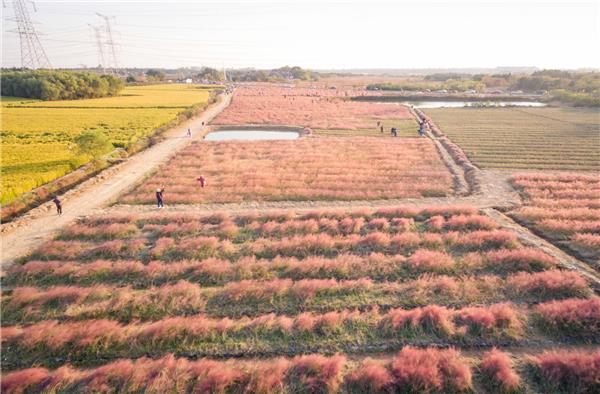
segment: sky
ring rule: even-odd
[[[36,13],[29,2],[28,8],[43,46],[53,67],[93,67],[99,64],[99,53],[91,25],[103,26],[104,21],[96,13],[109,15],[116,48],[117,65],[121,67],[159,67],[172,68],[198,66],[237,68],[243,67],[266,68],[294,65],[312,69],[385,68],[440,68],[518,66],[534,66],[542,68],[600,68],[600,0],[545,0],[472,0],[466,1],[444,0],[345,0],[293,0],[99,1],[52,1],[36,0]],[[19,38],[13,18],[13,0],[4,0],[2,20],[2,67],[21,66]]]

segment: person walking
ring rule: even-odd
[[[62,203],[57,196],[54,196],[53,201],[56,207],[58,216],[59,215],[62,215]]]
[[[157,189],[156,193],[157,207],[159,208],[163,208],[164,206],[163,199],[164,187],[162,187]]]
[[[202,175],[200,175],[197,179],[201,188],[204,188],[206,185],[206,180],[204,176]]]
[[[391,134],[393,137],[397,137],[397,129],[394,127],[392,127],[391,130]]]
[[[418,132],[420,137],[424,137],[425,136],[426,128],[426,122],[423,118],[419,124],[419,130]]]
[[[189,127],[187,130],[187,136],[190,137],[192,136],[191,131],[191,130]]]
[[[383,133],[384,133],[384,127],[382,124],[380,127],[380,132]]]

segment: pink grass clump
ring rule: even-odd
[[[459,230],[463,231],[468,230],[491,230],[498,227],[495,221],[488,217],[483,215],[455,215],[457,216],[452,216],[446,220],[445,227],[451,230]]]
[[[414,392],[420,392],[443,391],[447,392],[469,390],[472,386],[472,373],[470,367],[461,357],[458,351],[454,349],[437,350],[432,348],[420,349],[406,346],[394,358],[391,365],[391,370],[396,380],[397,386],[402,390]]]
[[[419,249],[407,259],[407,263],[414,268],[435,271],[441,271],[449,269],[453,267],[455,263],[451,256],[446,253],[432,250],[423,249]]]
[[[457,324],[464,325],[472,334],[479,335],[492,335],[499,336],[504,333],[508,333],[513,336],[520,336],[522,329],[522,324],[516,311],[510,304],[504,303],[491,305],[486,307],[466,307],[456,312]]]
[[[504,230],[479,230],[465,233],[450,232],[443,234],[444,239],[451,246],[468,250],[473,250],[477,251],[482,249],[501,248],[514,248],[517,244],[517,238],[515,234]]]
[[[487,266],[497,271],[502,272],[527,271],[527,272],[536,271],[541,271],[556,266],[557,262],[554,258],[550,256],[538,249],[532,248],[524,248],[520,249],[504,249],[487,252],[484,256],[484,261]]]
[[[392,333],[397,331],[406,330],[411,330],[430,332],[442,336],[451,336],[454,332],[454,325],[451,319],[452,315],[451,311],[444,307],[435,305],[429,305],[424,307],[416,308],[409,310],[397,309],[393,309],[383,316],[380,325],[387,331]]]
[[[535,309],[540,315],[543,321],[542,327],[570,336],[573,335],[588,337],[595,339],[600,339],[600,298],[594,297],[589,299],[569,299],[538,304]]]
[[[532,359],[532,363],[539,373],[539,379],[542,385],[562,392],[577,393],[595,393],[600,392],[600,350],[587,351],[581,350],[560,350],[556,351],[547,352]]]
[[[29,391],[31,387],[35,388],[42,382],[47,379],[49,375],[49,371],[44,368],[31,368],[27,369],[3,374],[1,381],[1,389],[2,393],[19,394]]]
[[[582,249],[586,252],[592,255],[600,255],[600,234],[583,233],[579,234],[576,234],[570,239],[574,247]]]
[[[311,355],[297,356],[292,361],[292,366],[289,371],[288,379],[291,381],[293,386],[300,392],[320,393],[337,392],[342,380],[342,371],[346,361],[345,357],[341,355],[337,355],[330,357],[326,357],[316,354]]]
[[[549,298],[558,298],[579,297],[586,296],[590,291],[586,280],[576,272],[572,271],[558,270],[548,270],[536,273],[529,273],[523,272],[512,275],[507,278],[507,282],[510,288],[518,294],[528,294],[542,299]]]
[[[393,390],[394,378],[386,366],[374,360],[367,358],[362,362],[358,368],[351,372],[346,377],[346,385],[351,389],[366,393],[388,392]]]
[[[444,228],[446,221],[444,217],[440,215],[435,215],[426,220],[425,223],[426,227],[431,231],[442,231]]]
[[[491,386],[504,393],[515,392],[520,388],[521,381],[519,376],[513,368],[513,362],[508,354],[497,349],[493,348],[492,350],[485,353],[480,367],[483,375],[488,379]]]

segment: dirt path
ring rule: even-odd
[[[127,160],[105,171],[99,175],[83,183],[60,198],[64,201],[64,213],[61,217],[54,214],[52,202],[46,203],[14,221],[1,226],[2,238],[2,266],[9,263],[31,251],[56,234],[59,230],[70,222],[82,216],[89,214],[91,210],[103,207],[115,201],[118,196],[136,184],[145,174],[154,169],[192,141],[201,137],[205,132],[201,125],[201,121],[207,123],[230,104],[231,95],[220,96],[218,102],[210,107],[200,115],[189,120],[165,133],[165,140],[133,156]],[[192,132],[192,138],[185,137],[188,127]]]

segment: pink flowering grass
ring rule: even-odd
[[[450,194],[452,188],[452,179],[430,140],[416,139],[387,142],[382,139],[365,137],[343,138],[306,138],[290,141],[212,142],[193,144],[187,147],[131,193],[121,199],[123,203],[154,204],[154,190],[162,185],[167,185],[164,197],[166,204],[215,203],[255,201],[373,200]],[[195,180],[200,170],[210,182],[206,188],[200,188]],[[397,161],[398,155],[402,156],[403,160]]]
[[[230,106],[215,118],[214,124],[232,125],[255,124],[305,126],[314,129],[352,130],[361,129],[375,129],[374,119],[387,120],[393,119],[397,120],[414,119],[406,107],[367,102],[358,102],[344,99],[346,95],[334,94],[326,89],[310,89],[244,86],[237,90]]]
[[[598,264],[597,260],[600,255],[600,208],[600,177],[596,174],[517,174],[511,178],[513,185],[519,190],[526,199],[527,205],[512,212],[514,217],[532,227],[552,240],[567,246],[596,268]]]
[[[426,349],[418,349],[410,347],[405,347],[396,355],[391,364],[391,370],[397,385],[407,391],[414,392],[437,392],[465,391],[472,387],[472,375],[471,368],[461,357],[459,352],[454,349],[439,350],[430,348]]]
[[[542,388],[564,393],[596,393],[600,391],[600,350],[594,350],[588,351],[582,350],[560,350],[547,352],[532,358],[532,364],[539,383]]]
[[[532,296],[538,297],[542,299],[549,298],[554,298],[584,297],[590,294],[590,290],[586,280],[580,275],[574,271],[554,270],[550,270],[534,273],[527,273],[523,272],[509,276],[507,281],[509,286],[513,288],[516,294]]]
[[[53,370],[42,368],[32,368],[3,374],[2,392],[9,394],[28,392],[50,392],[54,391],[77,392],[177,392],[212,393],[238,392],[255,393],[276,393],[310,388],[312,392],[334,392],[340,383],[346,362],[345,357],[337,355],[329,357],[318,355],[310,355],[293,358],[278,358],[249,361],[217,361],[208,359],[192,360],[184,358],[175,358],[171,353],[159,359],[141,358],[134,360],[127,359],[115,361],[92,369],[81,370],[68,366]]]
[[[538,304],[535,309],[540,315],[542,322],[541,326],[546,330],[552,333],[569,336],[587,337],[594,341],[600,340],[600,298],[595,297],[588,299],[569,299]]]
[[[506,393],[516,393],[521,391],[521,381],[520,377],[513,368],[513,362],[511,359],[510,355],[495,348],[492,349],[484,354],[480,367],[482,375],[486,378],[487,385],[495,391]]]

